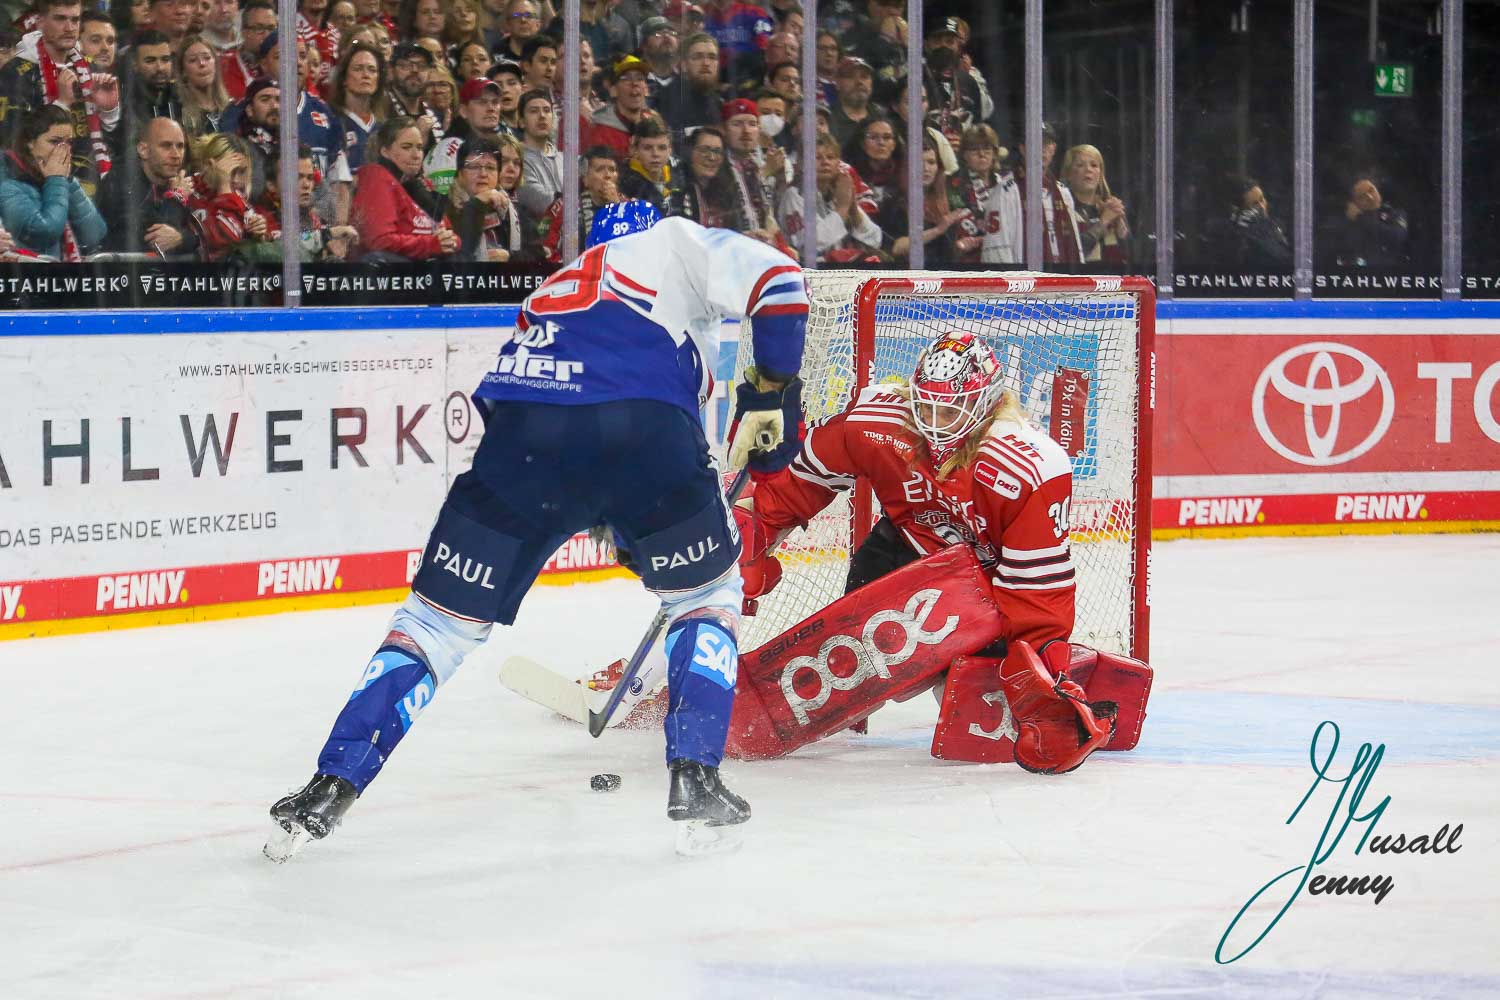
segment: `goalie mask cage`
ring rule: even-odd
[[[811,304],[803,366],[803,407],[809,423],[842,411],[865,385],[909,380],[921,350],[944,332],[976,333],[989,343],[1001,365],[1006,388],[1016,393],[1029,420],[1068,448],[1073,465],[1070,535],[1077,590],[1074,642],[1146,659],[1149,629],[1150,479],[1151,414],[1154,407],[1154,287],[1140,277],[1081,277],[1025,273],[871,272],[805,270]],[[801,530],[793,530],[776,551],[785,571],[780,583],[741,624],[740,649],[750,651],[842,596],[850,557],[880,514],[869,484],[862,478]],[[750,337],[742,331],[735,373],[751,363]]]

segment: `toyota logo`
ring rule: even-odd
[[[1331,342],[1315,342],[1294,347],[1279,355],[1269,363],[1255,384],[1252,405],[1255,426],[1265,443],[1279,455],[1300,465],[1329,466],[1345,463],[1365,454],[1381,440],[1393,420],[1395,401],[1391,382],[1381,366],[1370,356],[1354,348]],[[1378,385],[1381,396],[1381,412],[1372,430],[1354,446],[1336,453],[1341,428],[1343,406],[1361,399]],[[1302,406],[1306,450],[1298,450],[1279,440],[1266,419],[1266,397],[1268,385],[1283,398]],[[1351,381],[1342,384],[1335,356],[1346,357],[1359,365],[1359,374]],[[1299,382],[1287,373],[1290,362],[1305,355],[1312,355],[1304,378]],[[1326,431],[1318,431],[1319,410],[1326,410]]]

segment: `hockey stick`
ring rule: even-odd
[[[596,738],[602,734],[642,666],[647,654],[659,637],[667,622],[667,611],[664,607],[659,609],[624,670],[620,678],[611,691],[609,699],[599,711],[590,710],[587,723],[590,735]],[[739,471],[728,494],[727,503],[731,507],[743,492],[749,480],[749,470],[748,466]]]

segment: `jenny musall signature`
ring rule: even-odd
[[[1373,836],[1392,799],[1389,794],[1361,813],[1362,806],[1385,753],[1385,745],[1361,744],[1347,773],[1339,777],[1330,773],[1338,751],[1340,731],[1336,723],[1323,720],[1313,734],[1309,755],[1315,778],[1285,823],[1292,824],[1323,782],[1340,787],[1308,862],[1272,877],[1247,900],[1227,926],[1215,951],[1215,961],[1223,965],[1239,960],[1260,944],[1287,912],[1305,888],[1310,895],[1371,895],[1376,906],[1395,888],[1391,875],[1329,876],[1313,874],[1314,869],[1328,861],[1352,825],[1364,823],[1363,832],[1352,853],[1359,856],[1368,844],[1371,854],[1454,854],[1460,850],[1458,839],[1464,827],[1461,822],[1451,829],[1446,823],[1431,837],[1425,834],[1409,838],[1404,834]],[[1296,882],[1282,905],[1244,949],[1226,957],[1229,938],[1251,907],[1267,892],[1295,877]],[[1320,754],[1320,747],[1325,745],[1326,753]]]

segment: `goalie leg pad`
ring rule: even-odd
[[[1072,643],[1067,671],[1068,677],[1082,687],[1090,703],[1110,702],[1116,707],[1112,734],[1101,750],[1121,751],[1134,749],[1139,741],[1153,680],[1153,669],[1142,661],[1121,655],[1092,649]]]
[[[1019,734],[1000,679],[1001,659],[983,656],[963,656],[955,659],[949,670],[942,696],[939,719],[932,738],[931,755],[940,759],[977,763],[1007,763],[1015,760],[1015,739]]]
[[[895,571],[826,607],[822,611],[744,656],[741,666],[742,679],[730,741],[731,754],[753,758],[780,756],[843,729],[888,701],[928,687],[955,657],[977,651],[1001,634],[1003,619],[991,596],[990,586],[971,549],[955,545]]]

